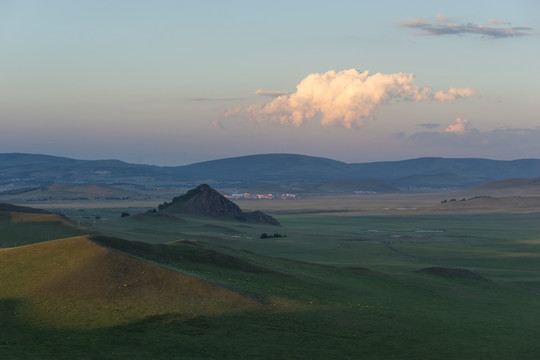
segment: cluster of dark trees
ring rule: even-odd
[[[261,239],[274,238],[288,237],[287,236],[286,234],[281,235],[283,234],[276,233],[272,234],[262,233],[260,236]]]
[[[455,202],[459,200],[455,199],[445,200],[447,199],[443,200],[441,200],[441,204],[443,204],[449,202]],[[463,198],[458,201],[467,201],[465,200],[467,199]]]
[[[476,196],[468,199],[464,198],[458,200],[454,198],[455,199],[445,200],[447,199],[441,200],[441,204],[444,204],[448,202],[465,201],[478,199],[485,198],[491,198],[491,196],[487,196],[483,195],[484,196]]]

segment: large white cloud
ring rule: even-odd
[[[333,70],[323,73],[313,73],[309,75],[298,84],[294,93],[280,96],[268,103],[258,103],[245,108],[240,108],[228,113],[228,116],[239,113],[247,114],[251,118],[260,121],[276,121],[284,124],[291,123],[297,126],[312,118],[320,118],[321,125],[337,125],[349,128],[360,126],[364,120],[372,118],[376,109],[382,105],[400,100],[421,101],[427,100],[450,101],[475,95],[471,88],[459,88],[451,87],[448,92],[439,91],[434,93],[430,87],[420,87],[414,83],[414,75],[409,73],[382,74],[382,73],[371,74],[367,71],[360,72],[355,69],[350,69],[337,72]]]

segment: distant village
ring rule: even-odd
[[[289,193],[283,194],[285,193],[279,194],[252,194],[245,192],[247,193],[238,193],[228,194],[224,195],[225,198],[232,199],[278,199],[285,200],[296,199],[296,195],[294,194]]]

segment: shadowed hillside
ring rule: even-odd
[[[8,204],[0,204],[0,247],[9,247],[25,245],[65,237],[69,237],[83,234],[87,230],[79,228],[71,223],[69,219],[59,214],[54,214],[44,210],[27,207],[16,206]]]
[[[101,245],[154,262],[174,266],[181,266],[183,269],[196,267],[207,266],[239,271],[240,272],[260,273],[262,274],[271,272],[269,270],[246,261],[240,258],[200,246],[196,243],[188,241],[177,241],[171,244],[152,244],[141,242],[131,241],[103,236],[93,236],[91,240]]]

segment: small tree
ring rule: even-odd
[[[160,211],[164,209],[170,205],[166,200],[163,204],[159,204],[158,206],[158,210]]]
[[[268,238],[268,234],[266,233],[262,233],[260,236],[261,239],[265,239]]]

